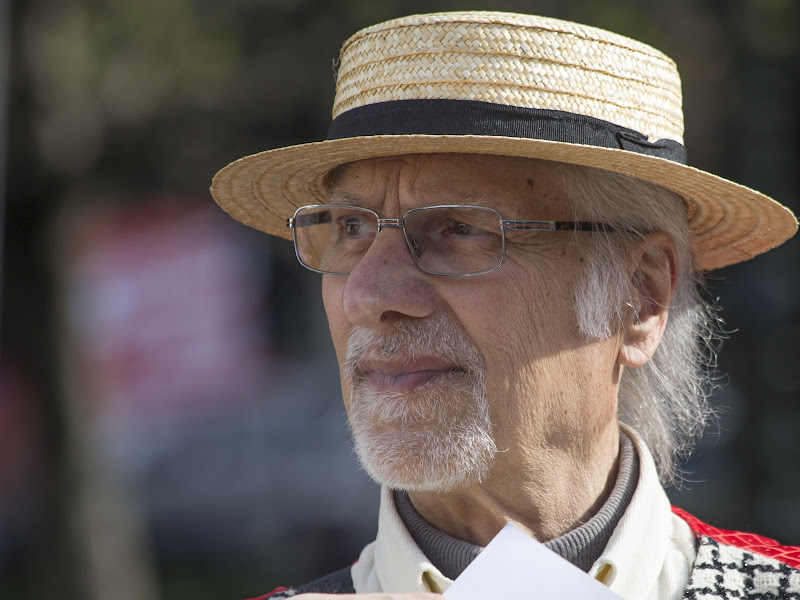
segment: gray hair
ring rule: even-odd
[[[713,414],[708,399],[714,388],[714,371],[717,350],[721,336],[714,307],[701,296],[702,277],[694,268],[684,200],[678,194],[644,181],[598,169],[562,164],[554,167],[562,172],[567,195],[573,209],[580,219],[602,222],[623,230],[625,234],[604,232],[576,236],[576,243],[586,244],[585,271],[575,291],[575,310],[581,332],[589,339],[602,339],[620,328],[627,304],[638,290],[626,270],[625,258],[633,243],[654,231],[663,231],[672,237],[676,246],[679,271],[675,293],[670,307],[668,320],[661,344],[650,361],[638,368],[626,368],[621,379],[618,410],[619,419],[642,436],[653,456],[662,482],[666,484],[680,482],[679,461],[691,453]]]

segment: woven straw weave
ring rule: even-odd
[[[512,16],[501,13],[479,13],[484,22],[469,22],[477,13],[449,13],[397,20],[361,31],[347,41],[342,50],[333,117],[353,108],[377,102],[425,98],[475,100],[530,108],[558,110],[591,116],[625,126],[645,134],[653,141],[664,138],[683,142],[683,124],[679,75],[672,60],[649,47],[598,29],[534,16]]]

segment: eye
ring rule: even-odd
[[[456,235],[469,235],[472,233],[473,227],[467,223],[459,222],[455,222],[452,227],[452,232]]]
[[[470,236],[475,232],[472,225],[468,223],[450,218],[441,223],[438,228],[442,236]]]
[[[360,228],[360,220],[353,218],[351,218],[346,220],[345,227],[345,231],[347,235],[355,235],[359,232]]]
[[[355,237],[361,235],[365,229],[365,223],[363,219],[353,216],[345,218],[343,224],[344,235],[347,237]]]
[[[479,226],[455,219],[449,219],[441,228],[441,234],[445,236],[472,237],[487,233],[487,231]]]

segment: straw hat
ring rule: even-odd
[[[234,218],[270,234],[292,239],[285,220],[300,206],[327,201],[322,179],[335,166],[359,159],[415,153],[454,152],[537,158],[600,168],[645,180],[675,191],[685,199],[697,268],[708,270],[743,261],[783,243],[797,231],[797,220],[787,208],[751,189],[685,165],[680,80],[675,64],[666,56],[645,44],[599,29],[550,18],[497,12],[463,12],[410,16],[363,29],[346,41],[341,51],[332,121],[327,140],[267,151],[235,161],[217,173],[210,188],[215,200]]]

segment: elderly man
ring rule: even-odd
[[[324,303],[341,371],[343,396],[360,462],[382,488],[378,535],[353,566],[301,587],[275,590],[271,599],[306,594],[440,595],[506,524],[511,523],[624,598],[800,598],[800,551],[760,537],[715,529],[670,506],[662,486],[676,476],[676,460],[690,451],[706,422],[709,387],[702,343],[713,335],[714,322],[696,290],[700,272],[745,260],[784,242],[797,230],[791,211],[757,192],[685,165],[680,83],[673,61],[646,45],[597,29],[552,19],[504,13],[451,13],[409,17],[367,28],[348,39],[342,50],[329,140],[274,150],[238,160],[216,174],[213,197],[235,218],[271,234],[293,238],[300,263],[321,273]]]

